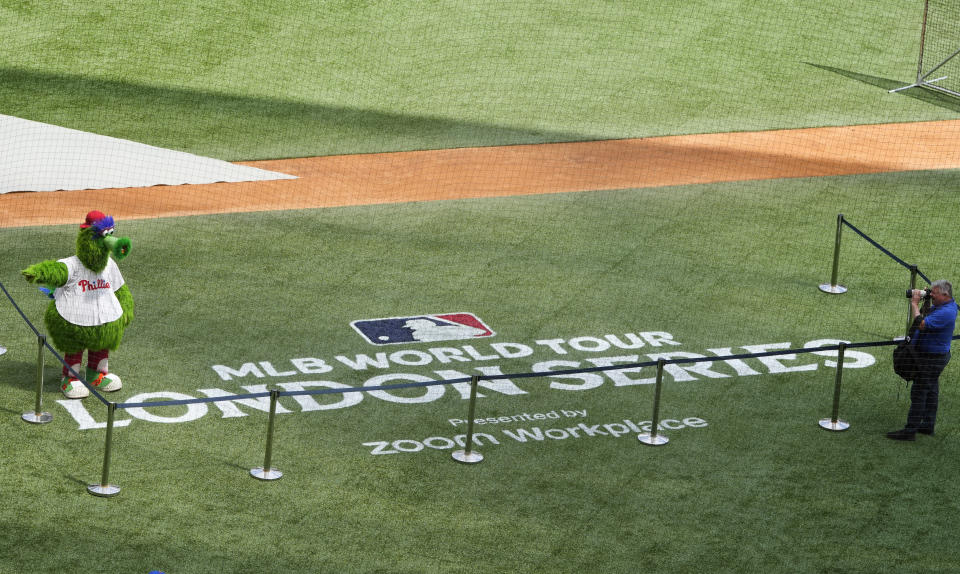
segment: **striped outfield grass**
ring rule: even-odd
[[[8,41],[0,59],[0,113],[233,161],[444,148],[946,119],[956,118],[957,102],[919,90],[887,94],[915,75],[922,11],[920,3],[891,0],[822,1],[818,3],[693,1],[680,4],[588,4],[551,0],[536,6],[501,1],[472,4],[449,0],[433,2],[428,10],[417,4],[275,1],[268,5],[244,3],[228,11],[212,3],[128,1],[123,4],[70,1],[51,6],[9,5],[0,6],[0,34]]]

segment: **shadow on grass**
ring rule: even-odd
[[[13,409],[6,407],[0,407],[0,412],[16,415],[20,415],[28,411],[32,412],[32,410],[24,408],[20,410]]]
[[[303,102],[280,98],[243,96],[208,90],[159,86],[67,74],[38,72],[17,68],[0,68],[0,114],[71,128],[234,161],[390,151],[567,141],[594,139],[582,134],[530,129],[459,119],[464,112],[450,109],[448,119],[441,108],[435,115],[422,115]]]
[[[85,487],[91,484],[90,480],[84,480],[72,475],[63,475],[65,479],[71,482],[85,486]]]
[[[35,391],[36,387],[37,365],[36,361],[32,362],[21,360],[0,360],[0,385],[15,388]],[[54,379],[53,372],[53,366],[49,365],[45,365],[44,374],[44,384],[45,388],[51,386]],[[59,390],[54,384],[53,388]]]
[[[863,83],[881,88],[888,91],[910,85],[913,81],[903,81],[869,75],[834,67],[807,62],[807,65],[843,76]],[[954,97],[947,94],[919,87],[913,87],[896,93],[905,96],[955,112],[960,112],[960,98]]]

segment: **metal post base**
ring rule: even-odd
[[[917,87],[929,87],[935,89],[939,89],[943,91],[950,91],[938,86],[932,85],[934,83],[945,79],[949,76],[945,76],[931,80],[925,80],[909,85],[894,89],[888,90],[888,93],[896,93],[905,90]],[[947,62],[945,61],[940,64],[941,66]],[[955,57],[958,54],[954,54]],[[948,60],[954,57],[952,56]]]
[[[483,461],[484,459],[481,453],[474,451],[457,450],[453,452],[451,456],[456,461],[467,464],[475,464]]]
[[[841,294],[846,292],[847,288],[841,285],[821,284],[819,287],[820,290],[827,293],[836,294]]]
[[[122,490],[119,486],[110,484],[106,485],[97,484],[93,484],[86,487],[89,494],[100,497],[112,497],[117,495]]]
[[[916,84],[907,85],[899,88],[888,90],[888,93],[895,93],[916,87],[920,87],[920,84]]]
[[[824,418],[819,421],[819,426],[827,430],[836,431],[842,431],[846,430],[851,426],[847,422],[840,420],[834,421],[829,418]]]
[[[667,444],[669,440],[666,436],[660,435],[653,435],[650,433],[644,433],[637,436],[638,440],[643,443],[652,446],[659,446]]]
[[[275,468],[271,467],[268,471],[261,467],[257,467],[250,471],[251,476],[260,480],[268,481],[280,479],[283,475],[283,473]]]
[[[36,412],[28,412],[22,414],[22,420],[34,424],[43,424],[51,422],[53,419],[53,414],[46,412],[34,413]]]

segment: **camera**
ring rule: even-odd
[[[920,290],[921,295],[923,299],[929,299],[931,296],[931,291],[928,289],[924,290]],[[906,292],[906,298],[911,299],[915,290],[909,289]]]

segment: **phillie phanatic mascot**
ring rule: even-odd
[[[92,387],[107,392],[119,390],[122,385],[120,378],[108,371],[108,353],[118,348],[125,329],[133,319],[133,299],[114,259],[121,260],[130,252],[130,239],[114,237],[114,219],[98,211],[90,211],[80,227],[76,242],[76,255],[56,261],[50,260],[35,264],[22,271],[27,281],[50,289],[41,288],[53,299],[45,312],[44,321],[53,344],[64,356],[65,361],[79,375],[85,350],[89,353],[85,378]],[[61,390],[68,399],[81,399],[90,395],[88,390],[64,365]]]

